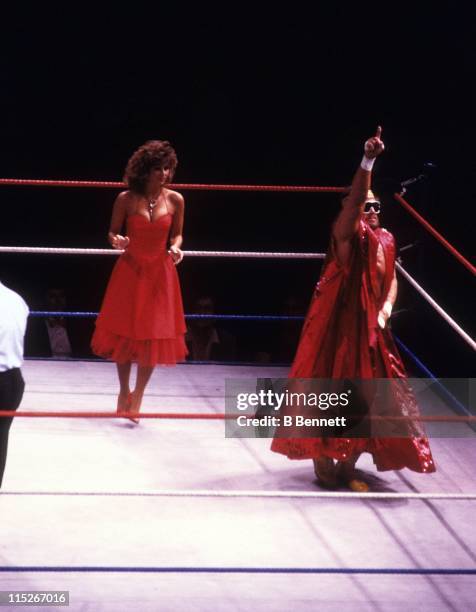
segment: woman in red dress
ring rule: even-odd
[[[184,259],[181,249],[184,212],[184,200],[181,194],[167,188],[177,165],[177,159],[174,149],[167,141],[148,141],[134,152],[127,165],[124,179],[130,189],[119,194],[114,204],[108,239],[113,248],[124,250],[113,270],[105,295],[91,344],[94,353],[116,362],[120,386],[117,407],[118,412],[138,413],[145,389],[155,365],[174,365],[185,358],[187,352],[184,336],[186,330],[179,281],[175,266]],[[131,363],[137,363],[137,376],[134,391],[130,390]],[[120,233],[126,223],[126,236]]]

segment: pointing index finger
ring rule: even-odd
[[[380,139],[382,131],[382,127],[380,126],[378,126],[376,132],[375,137],[379,139]]]

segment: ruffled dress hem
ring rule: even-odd
[[[154,339],[138,340],[118,335],[97,326],[90,345],[95,354],[120,364],[130,362],[136,363],[141,366],[167,365],[172,366],[179,362],[184,361],[188,353],[183,334],[171,339]]]

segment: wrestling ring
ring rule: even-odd
[[[377,476],[370,456],[364,454],[357,465],[372,486],[369,493],[318,490],[313,479],[310,461],[291,462],[269,450],[270,439],[225,438],[224,431],[225,378],[286,378],[288,367],[265,364],[184,363],[174,368],[156,368],[145,395],[138,427],[110,411],[118,397],[115,364],[101,360],[53,360],[26,359],[23,369],[27,389],[12,428],[4,487],[0,493],[3,526],[0,565],[0,592],[69,591],[69,607],[74,610],[288,610],[297,605],[303,610],[394,610],[410,602],[421,610],[469,610],[475,601],[476,537],[472,519],[476,497],[476,451],[474,406],[461,404],[446,388],[421,409],[428,430],[444,421],[450,434],[430,440],[438,471],[428,477],[405,470]],[[185,258],[324,259],[324,253],[224,251],[185,251]],[[0,253],[45,256],[117,256],[121,251],[106,249],[0,246]],[[175,185],[178,190],[341,192],[342,188],[233,185]],[[473,351],[476,342],[399,263],[398,271]],[[0,179],[0,185],[123,189],[123,183]],[[394,196],[473,276],[476,269],[398,194]],[[200,318],[277,321],[294,317],[246,315],[194,315],[186,319]],[[424,377],[435,377],[409,348],[397,339],[402,354],[412,361]],[[31,311],[31,316],[96,317],[96,312]]]

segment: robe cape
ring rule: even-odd
[[[387,326],[382,331],[376,320],[390,288],[394,274],[396,250],[394,236],[382,228],[372,229],[362,219],[352,240],[350,257],[346,266],[341,265],[336,255],[335,243],[333,238],[305,320],[298,347],[289,377],[289,388],[299,388],[299,379],[371,380],[389,378],[384,413],[389,416],[419,417],[419,411],[416,399],[407,379],[406,372],[391,333]],[[417,472],[434,472],[435,468],[428,441],[418,419],[398,422],[398,434],[378,435],[379,431],[390,431],[372,423],[370,433],[362,437],[342,437],[323,435],[321,429],[278,426],[271,449],[292,459],[305,459],[326,456],[338,460],[345,460],[365,452],[371,453],[378,471],[396,470],[406,467]],[[377,251],[380,243],[385,259],[385,277],[380,283],[377,273]],[[286,407],[282,414],[297,414],[296,407]],[[319,410],[321,418],[327,415]],[[394,426],[387,422],[386,427]]]

